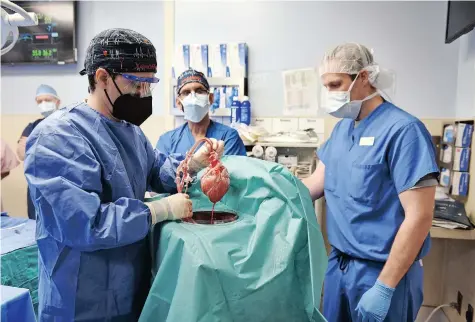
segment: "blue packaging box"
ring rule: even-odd
[[[473,125],[464,123],[457,123],[456,125],[456,129],[455,134],[456,132],[455,146],[457,147],[470,148],[471,146],[472,137],[473,129]]]
[[[460,148],[456,147],[455,150],[454,157],[453,170],[458,171],[465,172],[469,172],[470,156],[471,150],[468,148]]]
[[[465,172],[453,172],[452,183],[452,190],[451,194],[453,195],[466,196],[468,195],[469,176],[469,173]]]

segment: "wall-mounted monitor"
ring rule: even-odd
[[[23,64],[72,64],[77,62],[75,25],[76,9],[75,1],[12,1],[28,12],[33,12],[37,14],[39,22],[37,26],[23,27],[19,27],[19,37],[17,43],[11,51],[1,57],[1,63],[10,65]]]
[[[445,43],[450,43],[475,28],[475,1],[449,1],[448,4],[447,14]]]

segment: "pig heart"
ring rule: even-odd
[[[212,162],[210,166],[206,170],[205,174],[201,177],[201,188],[204,194],[208,197],[210,201],[214,204],[221,200],[228,190],[230,183],[230,179],[229,174],[226,168],[218,161],[216,162]]]

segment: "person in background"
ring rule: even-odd
[[[38,119],[31,123],[29,123],[23,131],[17,146],[17,154],[20,160],[23,161],[25,156],[25,151],[26,141],[28,137],[36,126],[48,116],[58,109],[60,105],[60,100],[55,89],[48,85],[42,84],[37,88],[35,100],[40,112],[43,117]]]
[[[429,231],[432,221],[438,173],[435,150],[429,133],[421,121],[384,99],[378,89],[384,88],[390,78],[374,61],[373,56],[367,48],[358,44],[343,44],[326,54],[319,70],[324,89],[322,107],[332,115],[342,119],[335,127],[329,139],[318,151],[319,163],[312,176],[303,180],[315,200],[325,195],[327,207],[327,230],[329,242],[332,247],[324,287],[324,315],[328,321],[381,321],[391,322],[414,321],[423,302],[423,271],[420,259],[427,255],[430,247]]]
[[[15,154],[8,144],[2,139],[0,139],[1,145],[1,156],[0,154],[1,162],[1,179],[3,179],[9,175],[11,170],[15,168],[19,165],[19,162]]]
[[[177,95],[176,104],[184,113],[184,118],[187,122],[175,129],[165,133],[159,139],[156,146],[157,149],[166,154],[178,153],[184,154],[194,145],[195,141],[204,138],[214,138],[225,142],[224,155],[240,155],[245,156],[246,152],[244,144],[237,131],[228,126],[210,120],[209,111],[210,105],[213,103],[214,97],[210,91],[210,87],[204,74],[193,69],[189,69],[180,75],[177,80]]]
[[[1,149],[0,160],[1,158],[1,178],[2,180],[9,175],[11,170],[15,168],[19,165],[19,162],[14,152],[13,151],[3,139],[0,139]],[[3,204],[2,202],[0,206],[3,213],[3,208]]]
[[[155,76],[157,69],[156,49],[146,37],[129,29],[108,29],[95,36],[88,47],[82,75],[88,75],[89,93],[87,101],[74,104],[58,111],[39,124],[30,135],[27,141],[25,161],[25,172],[38,217],[36,235],[39,254],[39,299],[38,322],[61,321],[137,321],[149,290],[151,277],[150,257],[146,237],[152,225],[162,221],[192,217],[192,205],[187,194],[177,194],[149,203],[144,202],[145,190],[151,186],[155,192],[169,192],[176,189],[175,179],[176,170],[183,155],[167,156],[153,148],[139,127],[152,113],[152,88],[159,80]],[[196,173],[209,164],[209,149],[207,145],[199,149],[190,161],[190,171]],[[213,148],[222,156],[223,143],[213,140]]]
[[[26,128],[23,131],[17,145],[17,152],[18,158],[22,161],[24,161],[25,155],[26,142],[28,137],[36,126],[47,117],[60,107],[60,100],[55,89],[49,85],[43,84],[37,88],[35,100],[38,107],[43,118],[40,118],[33,122],[28,124]],[[28,219],[36,219],[36,216],[33,204],[31,198],[29,188],[27,194],[27,203]]]

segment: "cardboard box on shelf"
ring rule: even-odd
[[[190,46],[186,44],[182,44],[184,45],[178,45],[176,48],[175,52],[173,65],[172,76],[173,78],[177,78],[181,75],[180,74],[189,69],[190,65]]]
[[[227,44],[217,44],[209,46],[208,54],[209,68],[210,72],[208,76],[213,77],[227,77]]]
[[[455,146],[458,147],[469,148],[471,145],[472,136],[473,130],[474,128],[472,124],[462,123],[456,123],[455,132]]]
[[[469,173],[465,172],[457,172],[453,171],[452,181],[451,194],[457,196],[467,196],[469,187],[468,188],[469,180]]]
[[[470,152],[471,152],[469,148],[461,148],[457,147],[455,148],[454,157],[453,170],[458,171],[464,172],[468,172],[469,170]]]
[[[247,43],[228,43],[227,46],[227,64],[229,73],[228,77],[247,77],[248,53]]]
[[[208,45],[204,44],[192,44],[194,45],[190,45],[190,67],[198,71],[203,73],[205,76],[209,76],[208,55]]]

